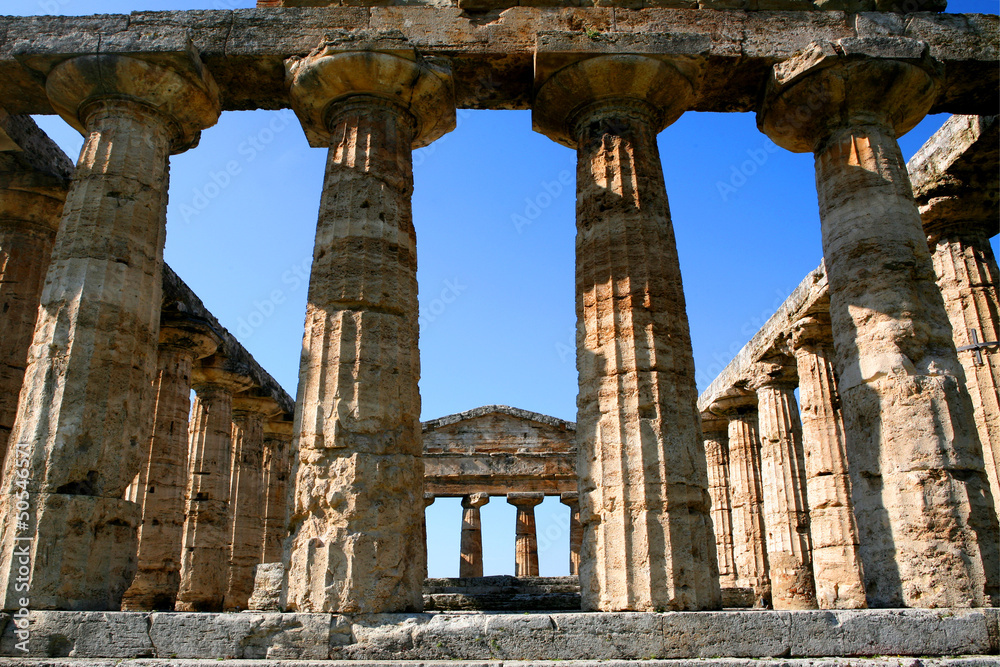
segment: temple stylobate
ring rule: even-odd
[[[260,0],[256,9],[0,18],[0,447],[5,447],[0,508],[0,655],[22,657],[533,660],[990,654],[1000,652],[1000,529],[998,525],[998,269],[987,239],[997,232],[997,94],[1000,87],[1000,23],[995,15],[944,15],[941,0],[640,0],[583,6],[484,0],[390,3]],[[576,355],[579,383],[575,424],[504,406],[490,406],[420,424],[416,232],[412,221],[413,152],[455,129],[457,109],[531,109],[533,130],[576,152]],[[199,134],[230,110],[292,108],[311,147],[326,151],[296,397],[292,399],[163,262],[170,156],[198,149]],[[699,398],[680,263],[657,134],[689,111],[754,113],[760,131],[785,150],[813,155],[824,261]],[[459,578],[428,581],[425,509],[439,497],[462,498]],[[516,508],[515,579],[483,578],[483,506],[498,496]],[[535,509],[548,495],[565,505],[571,579],[540,578]],[[75,167],[27,116],[56,113],[86,139]],[[955,114],[908,164],[897,140],[930,113]],[[457,614],[456,610],[536,610],[533,615]]]

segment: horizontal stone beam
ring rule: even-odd
[[[636,53],[692,57],[705,63],[705,76],[692,108],[699,111],[730,112],[753,111],[771,65],[794,54],[811,42],[893,35],[926,41],[932,55],[944,64],[944,86],[932,112],[987,114],[996,112],[1000,79],[1000,28],[996,15],[817,11],[782,12],[653,8],[633,10],[610,7],[515,7],[502,11],[469,16],[456,7],[385,7],[276,8],[222,11],[139,12],[128,15],[0,17],[0,98],[11,113],[52,114],[40,74],[69,56],[94,53],[177,53],[195,47],[221,88],[225,110],[274,109],[289,107],[283,61],[290,55],[306,54],[322,41],[342,33],[375,49],[380,38],[399,46],[400,37],[426,55],[450,57],[454,68],[457,104],[460,108],[529,109],[534,84],[533,59],[537,47],[571,53]]]

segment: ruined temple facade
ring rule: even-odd
[[[172,609],[191,613],[246,609],[253,597],[294,616],[303,634],[317,629],[327,658],[357,639],[333,639],[336,619],[421,611],[426,567],[424,508],[439,494],[463,498],[462,577],[482,575],[480,507],[496,495],[517,507],[517,574],[538,575],[533,509],[545,495],[558,495],[574,516],[572,566],[585,611],[649,612],[663,628],[664,612],[720,609],[724,590],[747,589],[754,604],[784,610],[894,608],[967,610],[999,604],[997,266],[987,239],[997,231],[996,107],[1000,34],[996,15],[940,15],[940,0],[642,0],[578,6],[481,0],[403,4],[262,0],[256,10],[0,19],[0,444],[5,444],[0,535],[0,597],[8,613],[22,609],[19,583],[30,585],[32,612]],[[455,128],[456,108],[531,109],[533,130],[576,152],[576,275],[578,412],[575,424],[496,405],[421,425],[412,153]],[[197,149],[199,134],[228,110],[293,108],[311,147],[327,151],[296,398],[289,397],[163,263],[170,155]],[[814,154],[824,261],[700,398],[697,393],[684,292],[656,135],[688,111],[755,112],[759,130],[785,150]],[[28,114],[58,114],[86,138],[74,167],[30,121]],[[908,165],[896,141],[929,113],[957,113]],[[273,655],[311,656],[314,647],[287,648],[280,636]]]

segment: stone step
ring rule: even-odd
[[[234,667],[541,667],[708,667],[718,665],[725,667],[997,667],[998,659],[987,656],[969,656],[936,658],[892,657],[883,656],[875,658],[845,658],[841,657],[797,659],[728,659],[624,660],[596,661],[591,660],[569,661],[554,660],[512,661],[410,661],[403,660],[379,661],[312,660],[308,661],[262,660],[229,660],[222,663]],[[33,659],[12,658],[0,663],[5,665],[32,667],[207,667],[220,664],[218,659],[159,659],[151,658],[122,660],[118,659],[97,660],[82,658]]]
[[[579,581],[577,577],[517,577],[506,575],[470,578],[427,578],[424,587],[424,606],[426,611],[454,611],[469,610],[492,611],[548,611],[579,610],[581,606]]]

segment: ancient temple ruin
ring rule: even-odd
[[[996,654],[1000,649],[1000,450],[998,268],[987,239],[997,233],[1000,24],[996,15],[941,15],[942,0],[624,0],[587,4],[479,0],[391,2],[260,0],[257,9],[150,12],[121,16],[0,18],[0,446],[5,445],[0,533],[1,656],[117,659],[162,658],[549,660]],[[577,153],[576,281],[578,412],[576,424],[494,405],[420,424],[416,237],[411,219],[412,152],[453,130],[458,109],[531,109],[533,129]],[[296,396],[290,397],[163,262],[169,156],[197,148],[199,134],[230,109],[293,109],[311,146],[328,149]],[[755,113],[759,130],[787,151],[813,153],[825,258],[702,395],[697,394],[685,299],[656,135],[688,111]],[[442,495],[463,498],[460,587],[483,576],[480,508],[496,496],[518,507],[516,575],[550,596],[579,595],[579,609],[531,613],[453,613],[426,585],[424,508]],[[546,589],[538,574],[533,509],[545,495],[558,496],[571,513],[571,580]],[[31,122],[30,114],[58,114],[86,138],[76,166]],[[896,140],[929,113],[955,114],[907,165]],[[431,581],[441,596],[471,597]]]

